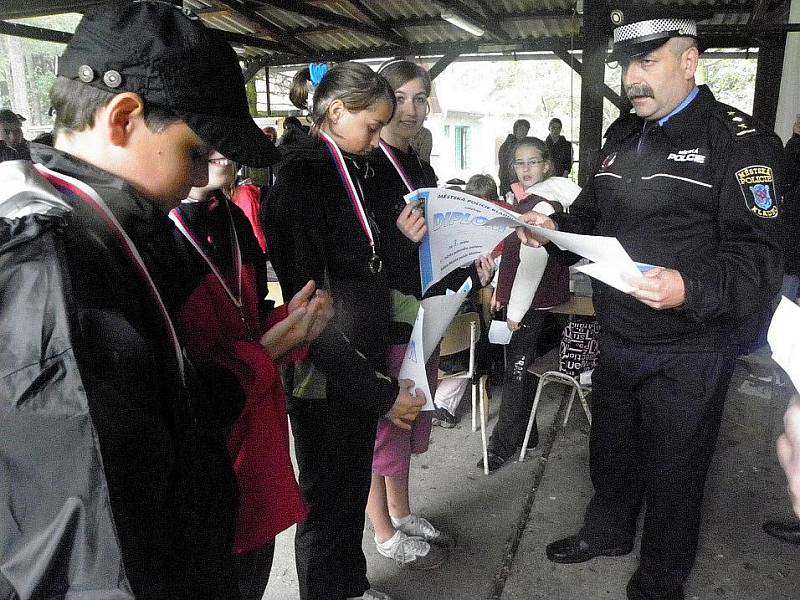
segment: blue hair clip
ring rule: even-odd
[[[329,70],[329,66],[325,63],[310,63],[309,66],[310,78],[312,83],[314,87],[317,87],[323,79]]]

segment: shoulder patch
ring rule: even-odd
[[[718,104],[714,114],[724,125],[732,137],[737,140],[757,134],[762,133],[755,119],[749,115],[735,108],[722,104]]]
[[[745,205],[750,212],[761,218],[774,218],[778,216],[778,210],[773,171],[771,167],[763,165],[752,165],[741,169],[735,172],[735,176],[744,198]]]

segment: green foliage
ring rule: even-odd
[[[24,81],[12,81],[11,54],[8,50],[10,36],[0,35],[0,106],[12,106],[13,88],[24,88],[31,114],[26,115],[29,119],[26,125],[34,127],[52,125],[52,120],[48,115],[49,104],[48,95],[55,77],[56,57],[63,51],[63,45],[55,43],[28,39],[19,39],[26,76]],[[78,14],[70,13],[50,16],[16,20],[12,21],[32,26],[68,32],[73,32],[80,18]]]

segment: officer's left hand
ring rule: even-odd
[[[678,271],[661,267],[654,267],[638,278],[629,282],[636,288],[631,294],[645,304],[657,310],[673,308],[684,304],[686,298],[684,282],[681,275]]]

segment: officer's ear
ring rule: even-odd
[[[690,45],[681,52],[679,60],[681,69],[686,79],[690,79],[694,78],[699,62],[699,51],[696,45],[693,43]]]

